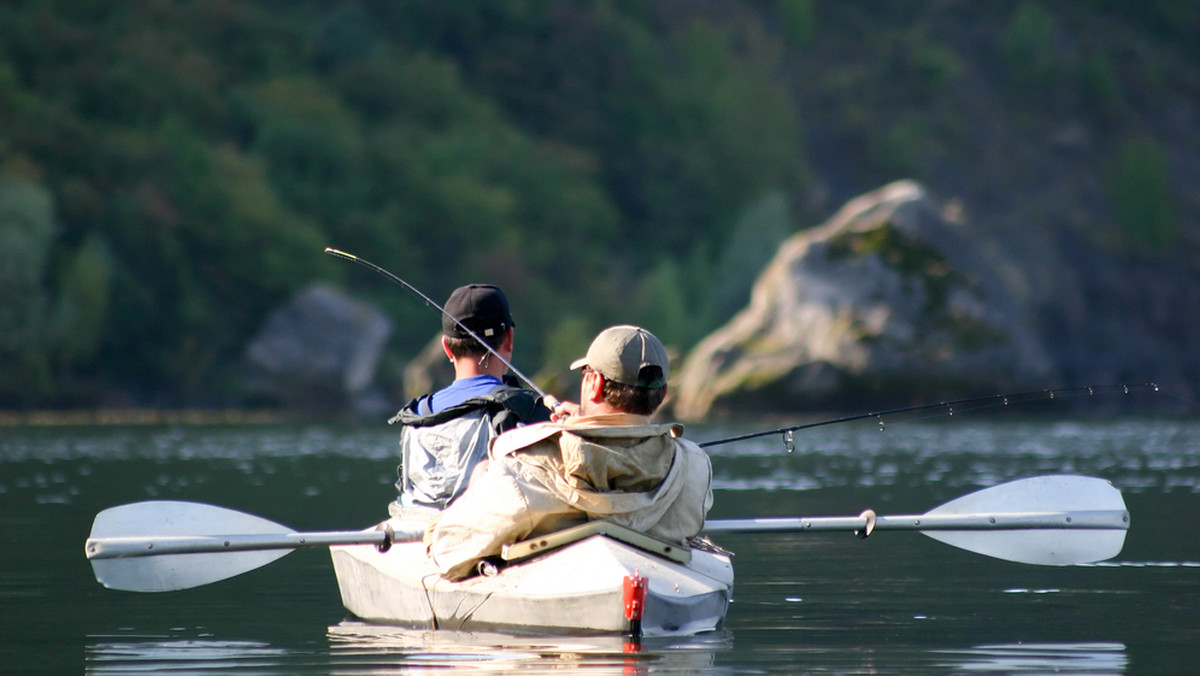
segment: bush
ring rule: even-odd
[[[0,178],[0,365],[0,402],[28,403],[51,388],[46,325],[48,313],[48,303],[43,279],[53,237],[53,208],[50,194],[44,187],[24,181]]]
[[[784,33],[790,42],[796,45],[803,46],[811,42],[816,32],[816,14],[813,0],[776,0],[775,7],[783,25]]]
[[[1055,21],[1051,13],[1034,2],[1024,2],[1017,8],[1006,27],[1003,39],[1004,50],[1014,70],[1018,85],[1038,89],[1047,88],[1053,84],[1055,73],[1054,43]]]
[[[1179,240],[1181,229],[1172,201],[1169,184],[1169,170],[1167,153],[1158,142],[1150,138],[1139,138],[1123,142],[1108,173],[1108,188],[1114,205],[1114,214],[1122,243],[1133,248],[1135,253],[1150,254],[1165,252]]]

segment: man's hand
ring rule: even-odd
[[[546,395],[543,400],[544,405],[551,411],[550,421],[559,423],[564,422],[569,418],[579,414],[579,405],[573,402],[566,402],[560,401],[551,395]]]

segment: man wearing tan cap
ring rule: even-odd
[[[514,341],[514,323],[506,295],[496,286],[487,284],[470,284],[457,288],[445,303],[442,324],[442,349],[455,368],[455,381],[439,391],[412,400],[388,422],[404,425],[401,435],[401,459],[396,486],[400,496],[388,506],[391,515],[404,518],[426,518],[442,509],[464,491],[474,467],[486,457],[490,441],[501,433],[523,424],[549,420],[549,412],[536,392],[518,387],[515,379],[507,375],[508,367],[471,336],[471,331],[504,358],[511,360]]]
[[[553,422],[525,426],[505,433],[495,439],[487,465],[473,477],[467,490],[436,519],[427,533],[430,555],[444,576],[457,580],[470,574],[481,559],[498,554],[504,545],[594,519],[604,519],[662,539],[682,543],[699,533],[712,502],[710,461],[697,444],[680,438],[682,425],[652,424],[650,417],[666,397],[670,363],[661,342],[647,330],[628,325],[610,327],[596,337],[585,356],[571,365],[583,371],[579,402],[557,406]]]

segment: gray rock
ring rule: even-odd
[[[407,398],[411,399],[433,392],[449,385],[455,380],[454,365],[449,361],[442,348],[442,336],[440,331],[421,351],[418,355],[405,365],[403,373],[404,393]]]
[[[697,419],[716,414],[791,412],[804,407],[836,407],[899,389],[907,394],[993,392],[1046,378],[1053,366],[1031,326],[1028,310],[1016,302],[995,266],[1009,263],[991,261],[969,235],[968,226],[948,222],[920,185],[900,181],[853,200],[823,225],[789,238],[756,282],[750,305],[689,352],[676,381],[675,415],[683,419]]]
[[[382,351],[392,333],[392,324],[386,316],[372,305],[356,300],[325,284],[309,285],[268,316],[259,333],[245,349],[250,390],[278,398],[291,405],[348,407],[356,410],[378,398],[371,387]]]

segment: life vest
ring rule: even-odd
[[[420,398],[411,401],[389,420],[389,424],[399,423],[404,426],[401,438],[401,463],[397,470],[399,479],[396,483],[400,506],[442,509],[465,489],[474,466],[487,456],[488,447],[495,436],[524,424],[548,420],[549,412],[541,403],[538,393],[509,384],[501,384],[485,395],[469,399],[460,404],[432,414],[419,414]]]

